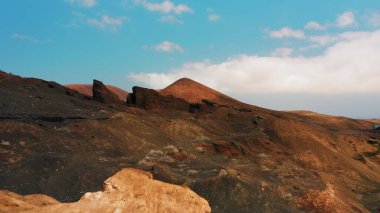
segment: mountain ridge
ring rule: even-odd
[[[339,117],[276,111],[251,107],[246,111],[243,107],[209,101],[203,102],[205,97],[196,96],[202,103],[190,103],[182,99],[137,86],[131,94],[135,96],[129,103],[102,103],[56,83],[39,79],[23,78],[0,73],[0,161],[0,188],[21,194],[46,194],[62,202],[75,202],[86,192],[102,190],[103,180],[126,167],[141,169],[152,173],[155,179],[173,184],[186,186],[208,200],[213,212],[300,212],[329,212],[333,211],[350,212],[358,209],[363,212],[377,211],[379,200],[377,195],[380,188],[380,156],[377,152],[376,141],[380,139],[380,132],[371,129],[375,121],[361,120]]]

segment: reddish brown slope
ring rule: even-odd
[[[232,105],[241,105],[242,103],[232,98],[217,91],[199,83],[190,79],[186,78],[182,78],[165,88],[159,91],[160,94],[165,95],[171,95],[185,100],[191,103],[196,103],[200,102],[205,99],[213,101],[218,103]]]
[[[69,88],[74,89],[81,93],[89,96],[93,96],[92,87],[92,85],[90,84],[67,84],[69,85],[64,85]],[[125,100],[128,94],[128,92],[122,89],[111,85],[107,85],[107,88],[117,95],[120,99],[121,100]]]

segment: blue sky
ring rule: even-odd
[[[17,1],[5,0],[0,2],[0,48],[0,69],[24,76],[36,77],[56,81],[63,84],[74,83],[90,83],[95,78],[128,90],[134,85],[160,88],[180,77],[190,77],[229,94],[237,96],[251,103],[260,105],[258,97],[255,101],[255,94],[268,94],[268,99],[277,100],[279,94],[345,95],[365,95],[374,94],[380,99],[379,92],[374,85],[380,84],[380,71],[369,69],[368,64],[375,66],[379,58],[374,56],[367,59],[365,55],[380,50],[376,41],[380,27],[380,2],[372,0],[338,0],[333,2],[325,0],[309,0],[258,1],[252,0],[228,1],[204,0],[199,1],[181,0],[33,0]],[[343,115],[358,117],[380,117],[375,108],[379,103],[370,102],[366,107],[373,109],[370,113],[360,114],[356,108]],[[345,56],[345,52],[355,52],[358,45],[369,48],[361,51],[365,60],[351,60],[353,54]],[[335,54],[344,54],[343,60],[353,61],[348,70],[343,63],[335,64]],[[318,111],[316,105],[308,106],[306,100],[298,106]],[[261,104],[278,109],[288,109],[278,104],[267,104],[267,100]],[[333,81],[322,84],[330,74]],[[286,76],[285,83],[275,77]],[[298,67],[304,67],[308,74],[303,73]],[[322,113],[335,113],[327,109]],[[358,83],[358,77],[365,80]]]

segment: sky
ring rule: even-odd
[[[130,91],[132,86],[137,85],[156,89],[163,88],[181,77],[188,77],[248,103],[276,110],[309,110],[321,113],[358,118],[380,118],[380,0],[337,0],[333,2],[326,0],[264,0],[223,0],[89,0],[26,0],[22,1],[1,0],[0,5],[0,69],[27,77],[34,77],[55,81],[62,84],[79,83],[91,83],[94,78]]]

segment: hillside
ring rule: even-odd
[[[36,79],[27,79],[0,72],[0,179],[0,189],[22,194],[46,194],[61,202],[77,202],[85,193],[102,190],[104,180],[126,167],[141,169],[152,173],[155,179],[165,182],[188,187],[209,202],[212,212],[374,212],[379,209],[380,175],[380,157],[373,142],[380,139],[380,132],[372,130],[373,121],[303,113],[273,111],[243,104],[216,91],[187,79],[182,83],[179,90],[176,83],[160,92],[140,87],[134,87],[125,104],[102,103],[55,83]],[[208,98],[211,102],[201,102]]]
[[[232,98],[217,91],[199,83],[187,78],[183,78],[178,80],[172,84],[161,90],[158,92],[163,95],[171,95],[185,100],[191,103],[198,103],[205,99],[209,100],[223,104],[234,105],[238,105],[242,103]]]

